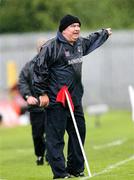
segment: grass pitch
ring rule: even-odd
[[[130,112],[119,111],[121,112],[110,112],[100,117],[100,126],[96,127],[95,123],[96,121],[95,117],[90,117],[86,114],[86,126],[87,132],[86,136],[85,149],[86,154],[89,164],[91,172],[93,176],[91,178],[87,177],[87,171],[85,166],[85,173],[86,177],[82,178],[70,178],[73,180],[78,179],[87,180],[85,179],[102,180],[134,180],[134,122],[132,122]],[[0,130],[0,180],[51,180],[53,176],[50,167],[46,164],[43,166],[36,166],[35,161],[36,159],[34,155],[32,140],[31,135],[31,129],[30,125],[25,127],[5,128],[1,127]],[[65,135],[65,140],[67,140],[67,135]],[[65,146],[65,155],[66,153],[66,144]]]

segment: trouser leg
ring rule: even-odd
[[[47,109],[47,119],[46,132],[46,136],[47,148],[49,164],[50,164],[51,168],[55,178],[58,177],[64,177],[66,173],[65,162],[64,153],[63,155],[64,143],[64,135],[66,127],[66,120],[67,120],[66,116],[66,112],[64,108],[60,105],[58,105],[54,107],[56,108]]]
[[[45,112],[30,112],[30,117],[32,129],[32,135],[34,146],[35,155],[38,156],[44,156],[44,153],[46,148],[46,144],[44,135],[45,129],[45,125],[46,117]]]
[[[84,171],[84,160],[83,156],[79,143],[76,133],[71,116],[69,114],[67,122],[67,131],[69,135],[68,146],[68,151],[67,164],[67,168],[68,172],[72,172],[77,173]],[[83,146],[84,145],[86,129],[85,126],[85,121],[82,107],[80,106],[76,107],[74,112],[75,118],[78,128],[79,132],[82,142]]]

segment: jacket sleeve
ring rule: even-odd
[[[102,29],[102,30],[95,32],[91,34],[86,38],[83,38],[82,44],[83,46],[83,54],[84,56],[88,54],[94,50],[99,47],[107,40],[109,36],[107,31],[106,29]]]
[[[39,96],[45,94],[47,94],[48,81],[49,77],[48,65],[48,61],[51,60],[49,56],[50,52],[50,46],[49,48],[45,46],[46,47],[43,47],[38,55],[38,56],[34,65],[34,69],[33,82],[32,82],[34,89],[35,93]]]
[[[19,75],[18,86],[18,90],[19,88],[20,93],[25,100],[26,100],[26,95],[30,95],[29,96],[31,95],[30,86],[30,81],[29,77],[30,79],[29,70],[30,72],[29,65],[31,64],[27,63],[26,64],[21,71]]]

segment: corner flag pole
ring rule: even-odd
[[[92,176],[90,171],[89,166],[85,153],[82,143],[78,128],[76,122],[72,108],[68,95],[65,89],[65,93],[67,101],[69,108],[72,118],[76,132],[80,146],[82,153],[84,158],[88,173],[88,176],[91,177]]]

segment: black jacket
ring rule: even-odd
[[[18,87],[19,90],[21,95],[22,95],[25,100],[26,100],[26,96],[33,96],[37,98],[38,98],[38,97],[34,91],[32,84],[33,74],[34,62],[36,61],[37,57],[36,55],[33,59],[34,60],[32,60],[25,64],[25,65],[22,69],[19,76]],[[44,108],[40,107],[37,105],[29,105],[28,108],[29,111],[32,112],[44,111]]]
[[[77,40],[74,44],[74,45],[69,44],[67,41],[60,32],[57,33],[57,37],[52,39],[45,44],[42,48],[41,52],[40,52],[36,62],[35,61],[34,69],[33,84],[35,91],[38,95],[48,94],[48,95],[50,99],[50,106],[54,104],[55,104],[57,94],[61,87],[65,85],[68,86],[69,91],[72,97],[73,102],[75,106],[81,104],[81,101],[83,93],[83,89],[81,79],[82,57],[88,54],[100,46],[106,41],[108,37],[108,33],[107,30],[103,29],[102,30],[91,34],[86,38],[81,37],[77,39]]]

